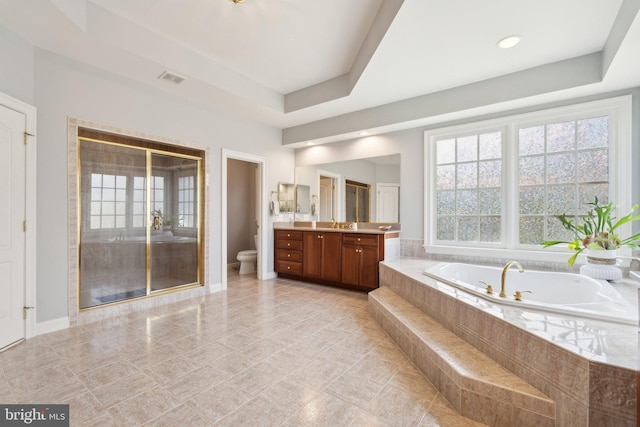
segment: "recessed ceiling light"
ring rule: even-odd
[[[500,48],[505,49],[511,48],[515,46],[520,43],[521,39],[521,36],[516,35],[512,35],[502,39],[497,42],[496,46]]]

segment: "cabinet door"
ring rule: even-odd
[[[362,246],[360,254],[360,270],[359,285],[370,289],[374,289],[378,287],[379,265],[379,256],[377,247],[372,247]]]
[[[320,278],[322,263],[321,265],[322,251],[322,233],[310,232],[303,232],[303,275],[312,278]]]
[[[353,245],[344,245],[342,249],[342,269],[341,280],[343,284],[350,285],[359,285],[360,258],[361,260],[360,252],[361,248]]]
[[[322,244],[322,254],[321,277],[324,280],[335,282],[340,282],[341,276],[341,250],[342,242],[340,233],[323,233]]]

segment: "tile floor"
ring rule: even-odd
[[[0,354],[0,403],[70,403],[72,426],[377,426],[481,426],[455,412],[368,315],[366,294],[280,279],[260,282],[253,276],[242,276],[229,272],[228,290],[134,314],[39,336]]]

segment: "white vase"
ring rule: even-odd
[[[595,264],[615,265],[616,261],[617,253],[617,249],[586,249],[587,262]]]
[[[586,249],[587,263],[580,268],[580,273],[582,274],[596,279],[612,281],[617,281],[622,280],[622,272],[616,265],[617,250],[615,249],[608,250],[604,249]]]

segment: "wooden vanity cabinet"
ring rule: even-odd
[[[309,231],[275,230],[275,271],[283,276],[316,283],[354,288],[367,291],[378,288],[379,269],[379,262],[384,260],[385,235],[336,231]]]
[[[384,259],[384,235],[367,235],[366,234],[343,234],[341,283],[345,285],[355,286],[368,289],[374,289],[378,287],[379,267],[379,262]]]
[[[276,230],[274,239],[275,251],[275,271],[279,273],[290,275],[299,276],[303,276],[303,233],[300,231]]]
[[[341,233],[331,232],[319,232],[305,231],[303,234],[303,275],[306,277],[319,279],[323,281],[335,282],[339,282],[341,277]]]

